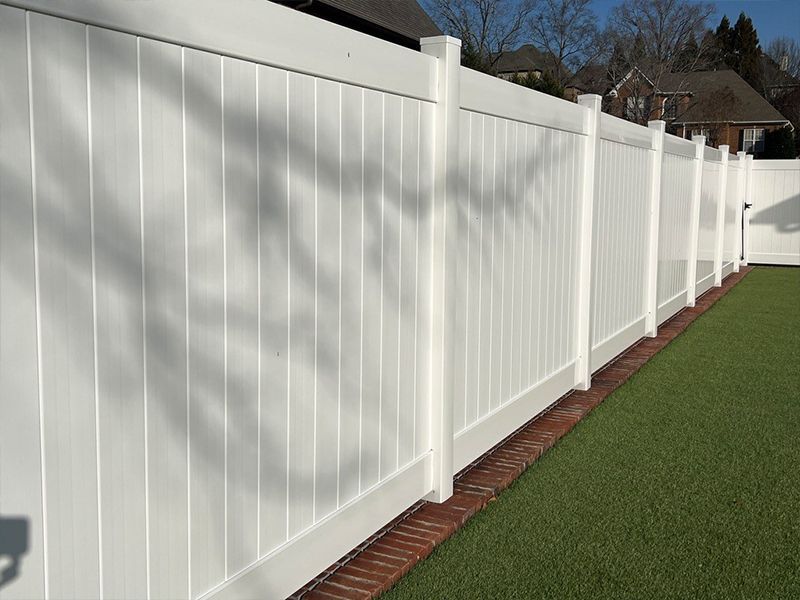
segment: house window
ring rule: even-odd
[[[666,120],[674,120],[677,116],[677,112],[678,104],[676,100],[672,99],[668,99],[664,101],[664,107],[663,114],[662,118]]]
[[[710,129],[705,128],[701,129],[692,129],[691,134],[689,138],[690,139],[696,136],[700,136],[701,135],[705,137],[706,141],[706,145],[711,145],[711,140]]]
[[[764,151],[765,129],[761,128],[755,128],[751,129],[747,129],[743,130],[743,143],[742,150],[748,153],[759,153]]]
[[[647,116],[646,111],[646,98],[642,97],[637,98],[632,96],[626,97],[625,117],[630,120],[636,120],[645,118]]]

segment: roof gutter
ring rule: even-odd
[[[787,124],[791,125],[790,121],[783,119],[785,120],[742,120],[744,121],[729,120],[693,121],[673,121],[674,126],[675,125],[716,124],[722,123],[731,124],[751,124],[755,125],[760,124]]]

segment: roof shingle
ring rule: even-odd
[[[422,8],[416,0],[315,0],[320,3],[342,11],[416,41],[423,37],[436,36],[442,34],[431,18]]]

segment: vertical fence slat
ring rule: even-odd
[[[316,376],[315,389],[315,446],[314,469],[315,492],[314,521],[323,518],[338,508],[340,377],[340,287],[341,279],[340,246],[341,167],[340,160],[341,106],[340,84],[319,79],[317,83],[316,117],[317,123],[316,144],[316,241],[316,306],[317,320],[314,359]]]
[[[313,523],[315,498],[314,463],[316,395],[315,348],[317,325],[316,286],[316,196],[317,174],[315,157],[317,149],[316,126],[316,79],[305,75],[289,74],[289,130],[290,190],[289,194],[290,298],[289,361],[290,365],[289,464],[289,537],[294,536]]]
[[[228,548],[227,570],[231,574],[238,572],[258,558],[258,528],[252,526],[258,520],[258,372],[259,368],[258,323],[258,213],[256,83],[256,65],[239,60],[223,59],[225,104],[224,111],[225,182],[226,306],[227,343],[226,347],[227,447],[227,512],[226,529]]]
[[[285,541],[287,535],[288,435],[288,331],[289,309],[288,282],[289,223],[288,184],[288,74],[269,67],[258,66],[258,88],[259,210],[261,378],[260,395],[260,539],[259,556],[263,555]]]
[[[184,52],[184,101],[186,202],[188,289],[190,424],[191,594],[202,594],[224,578],[227,564],[226,498],[225,305],[225,232],[224,181],[222,71],[220,57],[186,48]],[[172,76],[176,58],[170,45],[153,46],[142,72],[153,71],[155,82],[169,99],[175,93]],[[171,103],[159,107],[155,94],[149,124],[155,138],[145,151],[147,156],[157,156],[158,136],[172,132],[174,116]],[[153,206],[157,206],[161,173],[158,163],[152,164]],[[159,273],[159,284],[167,298],[173,298],[168,278],[169,272]],[[170,188],[165,192],[172,195],[176,183],[167,175]],[[158,289],[154,289],[149,306],[156,303]],[[169,219],[176,218],[176,208],[169,207]],[[165,233],[154,232],[153,238],[166,239]],[[152,263],[156,263],[158,246],[154,246]],[[160,130],[161,118],[167,120],[167,128]],[[145,227],[146,245],[149,238]]]
[[[362,287],[361,296],[362,306],[361,391],[360,491],[364,491],[378,481],[379,473],[380,421],[380,305],[382,262],[381,258],[382,234],[381,210],[383,159],[383,98],[380,93],[365,89],[363,109],[363,200]]]
[[[39,307],[38,303],[34,191],[30,101],[29,92],[26,15],[22,10],[0,5],[0,141],[0,333],[0,447],[0,512],[10,525],[11,519],[20,520],[18,526],[27,528],[27,551],[21,568],[16,577],[4,583],[2,594],[10,599],[45,598],[47,591],[45,513],[47,507],[43,498],[44,468],[42,446],[38,364],[39,348]]]
[[[145,486],[145,460],[143,360],[141,232],[140,228],[137,93],[137,42],[134,36],[91,27],[88,31],[91,120],[92,124],[92,172],[95,244],[99,442],[103,535],[104,592],[112,597],[147,596]]]
[[[101,594],[102,584],[100,539],[94,375],[92,243],[90,211],[86,43],[85,25],[28,12],[33,131],[34,176],[38,246],[38,274],[42,341],[40,369],[43,415],[48,541],[48,585],[51,596],[95,597]]]
[[[340,235],[341,259],[341,292],[340,317],[341,339],[339,391],[340,399],[339,432],[340,439],[339,456],[339,506],[359,495],[359,436],[361,425],[361,316],[362,306],[361,289],[362,285],[363,193],[363,165],[362,161],[363,143],[363,95],[360,89],[350,86],[342,86],[341,116],[341,231]]]

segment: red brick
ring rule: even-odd
[[[418,557],[417,553],[408,550],[403,548],[396,547],[386,543],[382,539],[371,544],[367,550],[376,554],[405,561],[415,561]]]
[[[323,592],[317,589],[315,589],[302,594],[302,600],[340,600],[345,597],[347,596],[335,595]],[[366,595],[361,597],[367,597]]]
[[[406,547],[415,549],[419,556],[427,556],[433,550],[434,544],[431,540],[422,538],[415,535],[410,535],[399,528],[402,526],[399,526],[386,535],[386,542],[391,544],[396,543],[402,543]]]
[[[352,587],[346,583],[344,584],[334,582],[335,575],[330,579],[319,584],[315,591],[333,596],[335,598],[340,598],[343,600],[367,600],[373,597],[371,591]]]
[[[328,578],[325,583],[329,583],[345,590],[351,590],[351,596],[344,597],[363,598],[373,598],[383,587],[382,583],[370,581],[344,574],[339,570]],[[324,589],[325,593],[331,593]]]

